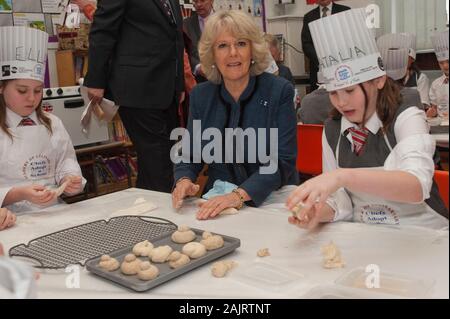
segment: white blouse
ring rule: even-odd
[[[395,123],[394,131],[397,142],[393,150],[388,156],[383,166],[384,170],[401,170],[412,174],[418,178],[422,188],[422,200],[429,199],[433,181],[434,167],[433,157],[435,150],[435,142],[429,133],[429,129],[424,111],[416,107],[411,107],[400,113]],[[351,220],[353,212],[352,202],[348,194],[343,187],[330,196],[326,203],[335,210],[335,220]],[[335,155],[332,150],[328,142],[324,131],[322,138],[323,154],[322,153],[323,167],[323,172],[331,171],[338,168]],[[383,125],[376,112],[375,112],[367,122],[366,127],[371,133],[376,134]],[[350,122],[344,117],[342,117],[340,135],[351,127],[356,127],[356,125]],[[346,138],[352,143],[353,150],[353,144],[351,134],[348,134]]]

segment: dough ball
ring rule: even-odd
[[[120,268],[123,274],[128,275],[136,275],[139,270],[140,265],[141,261],[139,259],[138,260],[134,254],[129,254],[125,256],[124,260],[121,265]]]
[[[206,248],[203,244],[196,242],[192,242],[185,244],[182,249],[182,252],[188,256],[193,259],[199,258],[205,255],[206,253]]]
[[[153,248],[154,248],[152,243],[151,243],[147,240],[146,240],[136,244],[133,248],[132,251],[136,256],[142,256],[146,257],[151,255],[151,252]]]
[[[221,235],[213,235],[209,232],[205,231],[202,235],[203,240],[199,242],[204,245],[207,250],[212,250],[220,248],[224,246],[224,241]]]
[[[113,258],[108,255],[103,255],[101,258],[99,263],[98,266],[103,269],[107,271],[113,271],[117,270],[120,266],[119,261],[118,263],[117,259]]]
[[[257,256],[260,257],[264,257],[269,256],[271,255],[268,248],[261,248],[263,249],[259,249],[257,252]]]
[[[195,233],[187,226],[183,225],[182,225],[178,227],[178,230],[173,233],[171,238],[175,243],[184,244],[193,241],[196,237]]]
[[[189,263],[190,262],[190,258],[188,256],[177,251],[175,251],[171,253],[168,258],[169,264],[170,267],[175,269],[183,266]]]
[[[211,272],[214,277],[221,278],[225,276],[229,270],[230,270],[236,266],[237,264],[236,262],[228,260],[224,260],[226,261],[221,261],[213,263],[211,270]]]
[[[166,245],[164,246],[160,246],[153,249],[151,255],[151,261],[155,263],[162,263],[166,262],[169,256],[172,252],[173,250],[170,246]]]
[[[321,247],[321,251],[323,256],[323,267],[328,269],[337,268],[341,268],[345,266],[345,262],[342,259],[340,251],[338,247],[332,242],[330,242],[330,243]]]
[[[137,274],[138,278],[144,281],[148,281],[153,279],[157,277],[159,274],[159,270],[156,266],[151,264],[151,263],[147,261],[145,262],[141,262],[140,265],[139,269]]]

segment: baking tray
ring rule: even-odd
[[[32,260],[38,264],[33,267],[47,269],[63,269],[70,265],[78,264],[84,266],[85,262],[90,259],[101,254],[107,254],[120,248],[127,247],[135,243],[146,239],[151,240],[158,238],[164,234],[170,234],[177,229],[177,225],[168,220],[156,217],[146,216],[120,216],[105,220],[100,220],[68,228],[34,239],[27,244],[20,244],[13,247],[9,250],[10,257],[26,258],[28,260]]]
[[[101,257],[100,255],[86,262],[86,269],[95,274],[101,277],[138,292],[146,291],[151,289],[174,278],[230,253],[240,246],[240,239],[219,234],[213,233],[223,237],[224,241],[224,246],[215,250],[209,251],[202,257],[196,259],[192,259],[188,264],[177,269],[171,269],[168,263],[151,263],[159,269],[159,275],[155,279],[148,281],[142,281],[135,275],[125,275],[121,272],[120,268],[114,271],[109,272],[97,266]],[[163,235],[156,239],[149,240],[155,247],[159,246],[168,245],[174,249],[181,252],[182,248],[185,244],[180,244],[174,243],[171,239],[172,233]],[[125,256],[131,252],[134,245],[120,249],[109,254],[109,256],[116,258],[121,264]],[[197,236],[194,241],[199,242],[202,238],[203,230],[191,228]],[[144,261],[149,261],[148,257],[136,257]]]

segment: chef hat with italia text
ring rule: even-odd
[[[7,26],[5,27],[0,27],[0,65],[1,69],[0,80],[23,79],[32,79],[44,82],[46,61],[47,57],[48,34],[40,30],[23,26]]]
[[[407,72],[408,64],[408,60],[409,50],[406,48],[397,49],[395,48],[384,48],[380,49],[385,69],[388,76],[389,77],[394,80],[399,80],[405,77]]]
[[[377,45],[380,51],[384,49],[399,49],[404,48],[408,49],[408,55],[415,60],[416,58],[416,36],[411,33],[391,33],[389,34],[385,34],[381,36],[377,39]]]
[[[386,74],[381,56],[376,45],[375,39],[372,33],[366,24],[366,16],[365,9],[361,8],[346,11],[339,13],[314,21],[309,24],[320,67],[324,76],[327,90],[330,91],[341,89],[377,78]]]
[[[440,32],[432,35],[431,38],[436,56],[438,61],[441,62],[447,60],[449,60],[449,32],[447,29],[446,31]]]

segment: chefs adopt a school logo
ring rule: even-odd
[[[40,154],[38,155],[34,155],[27,160],[24,164],[22,170],[23,176],[27,179],[33,180],[48,177],[50,171],[51,163],[49,158],[46,155]]]
[[[366,205],[360,208],[359,216],[360,222],[371,224],[382,224],[399,225],[399,219],[398,215],[392,207],[386,205],[378,204],[373,204],[369,205]]]

